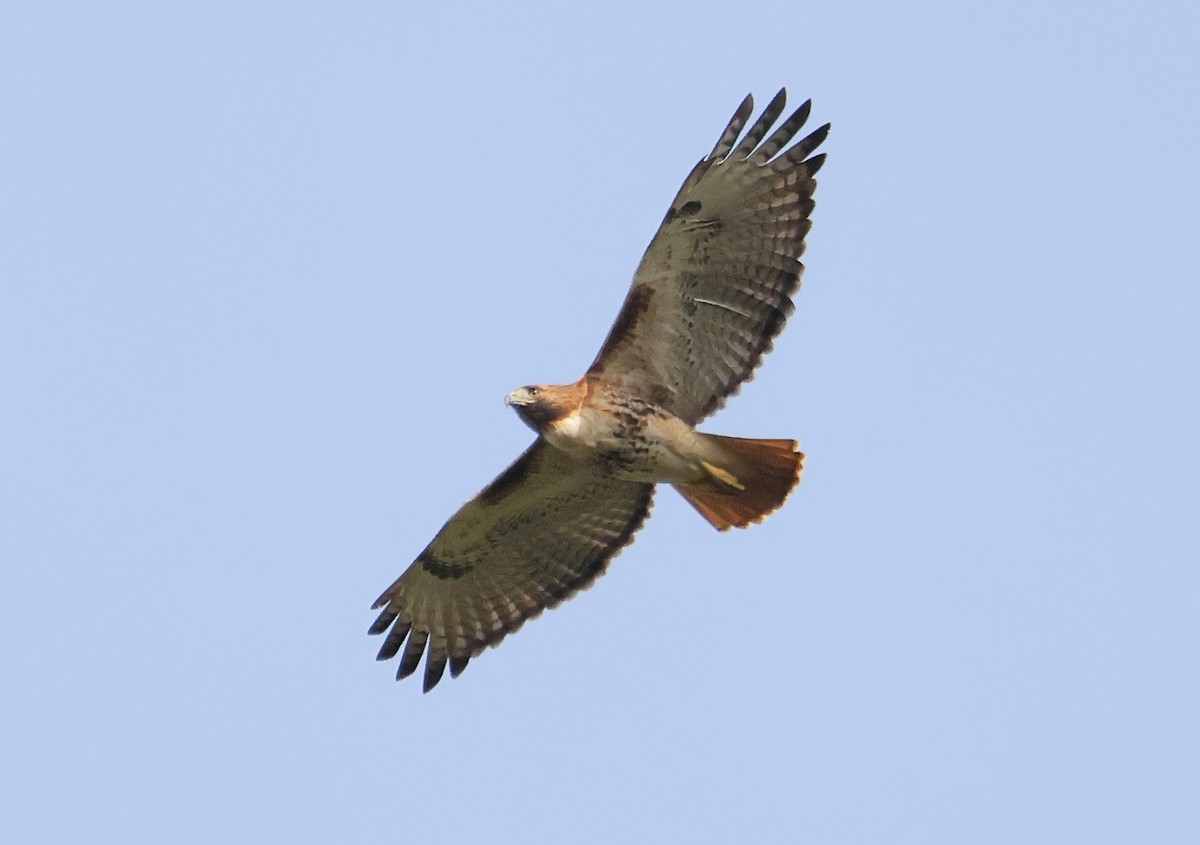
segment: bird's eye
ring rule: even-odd
[[[530,396],[536,396],[539,392],[539,388],[535,386],[531,386],[526,389]]]

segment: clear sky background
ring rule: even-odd
[[[1196,843],[1200,837],[1200,350],[1197,12],[1186,3],[729,3],[487,6],[243,3],[5,4],[0,13],[0,639],[0,839],[7,842],[432,842]],[[574,380],[589,363],[676,188],[748,91],[763,105],[782,84],[832,126],[797,313],[756,379],[706,429],[727,434],[800,438],[809,457],[803,485],[782,511],[752,531],[718,535],[668,489],[644,530],[592,590],[534,622],[427,696],[374,659],[370,605],[453,513],[532,439],[501,398],[518,384]]]

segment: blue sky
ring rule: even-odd
[[[0,11],[0,505],[0,639],[5,657],[0,821],[10,842],[398,841],[1180,842],[1200,839],[1200,592],[1198,394],[1196,12],[1180,3],[804,4],[566,7],[555,4],[408,10],[397,4],[10,4]],[[531,624],[427,696],[374,660],[370,605],[455,509],[524,449],[531,435],[501,401],[518,384],[573,380],[591,360],[673,192],[748,91],[764,103],[781,84],[832,125],[796,315],[756,379],[706,429],[724,434],[800,438],[809,457],[803,484],[784,510],[753,530],[719,536],[668,489],[643,532],[594,588]]]

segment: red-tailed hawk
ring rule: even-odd
[[[413,674],[427,648],[424,691],[439,683],[448,662],[452,677],[461,673],[471,659],[537,615],[591,585],[647,518],[656,483],[669,483],[718,530],[749,526],[779,508],[800,478],[803,456],[794,440],[733,438],[697,432],[694,426],[721,407],[755,369],[794,309],[790,297],[798,288],[815,187],[824,154],[812,155],[830,131],[828,123],[785,150],[810,115],[807,101],[767,137],[786,104],[782,89],[738,143],[754,107],[750,95],[742,102],[712,151],[690,172],[639,265],[623,307],[594,362],[578,382],[563,386],[527,386],[510,393],[506,401],[539,436],[520,458],[458,512],[373,606],[383,610],[369,632],[387,635],[377,657],[382,660],[402,653],[396,679]]]

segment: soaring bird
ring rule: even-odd
[[[831,127],[827,123],[788,147],[809,117],[811,101],[805,102],[771,133],[785,106],[786,94],[782,89],[743,135],[754,108],[752,96],[745,97],[713,148],[689,173],[640,262],[623,305],[595,360],[577,382],[566,385],[528,385],[509,393],[505,402],[538,434],[532,445],[489,485],[453,515],[415,561],[374,603],[382,611],[368,632],[387,633],[377,658],[384,661],[402,652],[396,679],[412,675],[427,650],[423,690],[436,686],[449,663],[451,677],[459,676],[470,660],[536,616],[592,584],[648,517],[656,483],[670,483],[716,530],[749,527],[780,507],[799,480],[804,456],[792,439],[746,439],[703,433],[694,428],[749,379],[794,309],[790,296],[798,289],[816,182],[825,154],[814,154]]]

